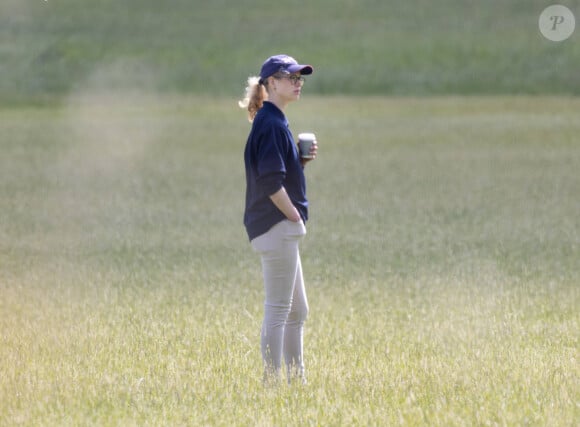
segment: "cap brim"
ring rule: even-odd
[[[305,75],[309,75],[313,73],[313,69],[312,66],[308,65],[302,65],[297,64],[293,65],[290,65],[286,70],[291,73],[301,72],[300,73],[300,74]]]

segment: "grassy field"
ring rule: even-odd
[[[414,1],[357,0],[320,0],[299,3],[258,0],[172,0],[165,2],[153,0],[92,1],[64,0],[2,0],[0,8],[0,98],[3,103],[27,103],[62,97],[81,88],[97,85],[106,88],[135,88],[166,93],[220,94],[227,97],[236,94],[248,75],[257,73],[260,65],[268,55],[284,52],[315,65],[317,78],[311,81],[311,91],[321,94],[445,95],[450,94],[580,94],[580,47],[578,30],[565,43],[550,42],[539,33],[538,20],[542,10],[552,2],[545,0],[489,0],[482,2],[460,0]],[[580,2],[576,0],[558,0],[564,5],[580,20]]]
[[[287,110],[293,132],[312,130],[318,134],[320,157],[307,168],[312,214],[302,252],[311,310],[305,337],[309,385],[263,389],[259,345],[262,297],[260,261],[250,248],[241,223],[244,190],[242,152],[249,125],[234,98],[156,97],[135,93],[99,94],[78,91],[57,107],[0,108],[0,425],[68,426],[89,425],[208,425],[215,426],[334,425],[496,425],[573,426],[580,418],[579,324],[580,320],[580,144],[579,99],[562,97],[372,98],[308,97]]]

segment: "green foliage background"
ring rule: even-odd
[[[269,55],[284,52],[316,66],[316,73],[308,84],[310,93],[425,95],[436,94],[580,94],[580,42],[577,30],[567,41],[556,43],[545,40],[538,30],[538,19],[542,10],[552,2],[545,0],[438,0],[389,1],[379,0],[319,0],[308,2],[275,2],[263,0],[170,0],[161,2],[152,0],[2,0],[0,11],[0,97],[4,102],[59,97],[86,85],[104,89],[126,88],[151,91],[228,95],[241,93],[246,76],[257,73],[262,61]],[[576,0],[558,1],[566,6],[580,19],[580,2]]]

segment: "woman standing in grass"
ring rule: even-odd
[[[310,75],[314,69],[309,65],[301,65],[287,54],[269,57],[262,65],[259,77],[249,77],[245,100],[239,103],[241,107],[247,109],[252,127],[246,145],[244,155],[247,185],[244,222],[252,247],[261,257],[265,293],[264,312],[261,335],[261,350],[264,363],[264,383],[278,380],[280,376],[282,355],[286,363],[288,383],[297,378],[305,382],[303,354],[303,325],[308,313],[308,304],[303,279],[299,249],[299,242],[306,233],[305,223],[308,217],[308,205],[303,167],[308,160],[300,157],[284,113],[285,106],[299,99],[304,81],[303,75]],[[316,155],[317,147],[314,143],[310,153],[313,159]]]

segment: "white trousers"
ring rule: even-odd
[[[284,220],[274,226],[266,233],[256,238],[251,241],[253,249],[260,254],[262,263],[264,286],[265,291],[264,314],[261,335],[261,350],[266,374],[280,375],[282,354],[287,366],[288,382],[295,376],[304,378],[303,343],[303,328],[308,312],[308,305],[303,278],[299,249],[299,242],[306,233],[306,228],[302,221],[295,223],[288,220]]]

